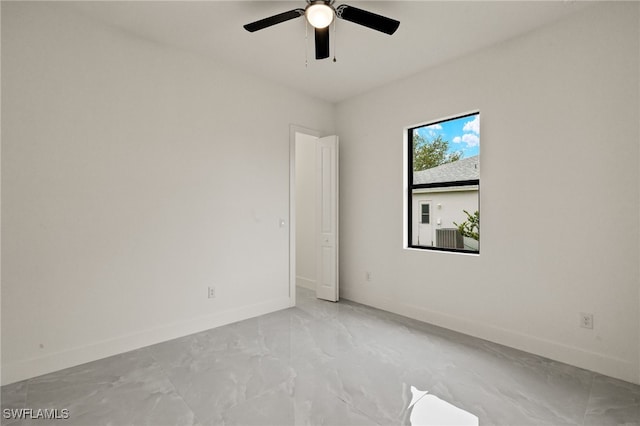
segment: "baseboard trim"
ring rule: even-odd
[[[340,288],[341,297],[353,301],[448,329],[541,356],[622,380],[633,383],[640,384],[639,368],[632,362],[607,355],[586,350],[558,342],[552,341],[487,324],[472,323],[464,318],[426,309],[413,305],[400,302],[367,292],[360,292],[345,288]]]
[[[300,276],[296,276],[296,285],[310,290],[315,291],[316,289],[316,281],[305,277]]]
[[[250,318],[289,308],[291,304],[289,297],[275,299],[239,308],[208,315],[202,316],[147,330],[93,343],[44,356],[6,364],[2,366],[1,384],[5,385],[111,356],[203,331]]]

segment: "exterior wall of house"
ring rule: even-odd
[[[472,214],[478,209],[479,198],[478,197],[478,190],[469,188],[460,190],[449,188],[446,192],[441,189],[426,189],[414,191],[412,206],[413,210],[412,215],[413,220],[412,229],[412,240],[414,245],[429,246],[435,245],[436,241],[436,229],[457,228],[454,222],[459,224],[465,221],[467,217],[464,212],[465,210]],[[428,201],[430,205],[430,223],[427,225],[421,223],[421,204]]]

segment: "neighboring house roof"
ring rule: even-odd
[[[462,159],[455,162],[445,164],[425,170],[413,172],[414,184],[438,183],[447,182],[473,180],[479,180],[479,156],[475,156]]]

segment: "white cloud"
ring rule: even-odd
[[[480,124],[479,119],[479,115],[475,115],[477,116],[473,120],[468,122],[464,124],[463,131],[468,132],[472,132],[476,134],[479,134],[479,130]]]
[[[469,147],[479,146],[479,138],[477,135],[471,134],[464,134],[462,137],[462,141]]]
[[[466,144],[467,147],[471,147],[478,146],[479,144],[479,137],[475,135],[470,133],[465,133],[462,137],[458,136],[454,137],[452,141],[457,144],[462,143]]]
[[[433,130],[442,130],[442,126],[439,124],[434,124],[426,127],[428,128],[426,129]]]

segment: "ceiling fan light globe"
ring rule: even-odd
[[[330,25],[333,21],[334,17],[334,11],[331,7],[326,4],[319,3],[321,4],[312,4],[307,7],[305,11],[305,16],[310,25],[311,25],[315,28],[325,28]]]

